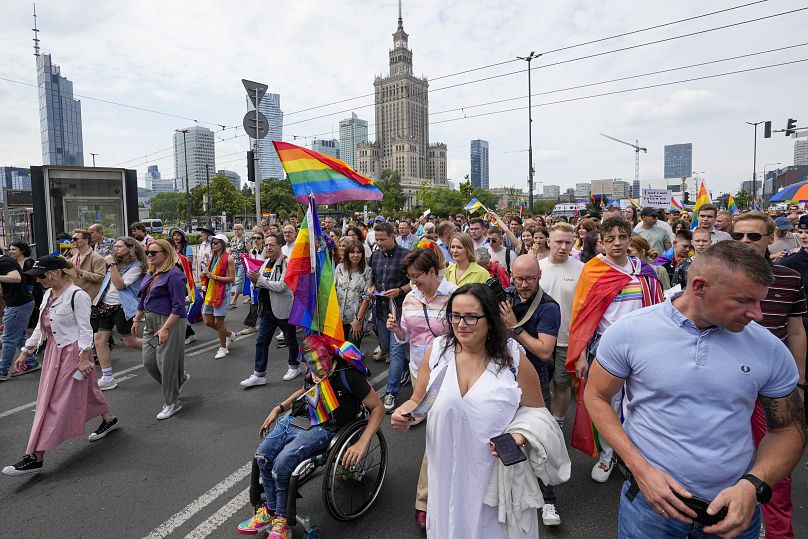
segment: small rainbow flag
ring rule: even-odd
[[[331,204],[353,200],[382,200],[383,195],[371,179],[357,173],[341,160],[295,145],[278,141],[272,141],[282,165],[291,184],[295,199],[301,204],[307,205],[309,194],[316,195],[320,204]]]
[[[680,202],[676,200],[676,198],[675,197],[671,197],[671,204],[670,202],[671,207],[679,210],[680,212],[684,210],[684,209]]]
[[[345,341],[342,345],[338,346],[335,344],[333,345],[337,354],[351,366],[365,376],[369,376],[369,371],[363,360],[363,356],[358,348],[352,342]]]
[[[270,216],[270,212],[268,211],[262,211],[262,217],[266,218]]]
[[[339,402],[335,394],[328,378],[325,378],[305,393],[305,396],[312,425],[318,425],[326,421],[330,418],[332,412],[339,406]]]
[[[693,221],[691,225],[691,230],[694,230],[698,225],[698,216],[699,208],[703,205],[707,204],[711,204],[711,200],[708,191],[704,182],[702,182],[700,186],[697,198],[694,207],[693,213],[694,217]]]
[[[730,213],[734,214],[738,212],[737,204],[736,203],[733,196],[731,194],[728,196],[727,205],[727,209]]]

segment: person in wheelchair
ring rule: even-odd
[[[271,527],[269,539],[285,539],[291,536],[286,518],[288,491],[291,474],[300,463],[326,449],[332,439],[342,427],[356,420],[363,404],[370,414],[367,427],[358,441],[346,450],[341,465],[349,469],[358,464],[365,455],[369,444],[385,416],[383,404],[367,378],[367,370],[360,360],[343,359],[323,336],[313,335],[305,338],[302,355],[308,367],[303,386],[273,408],[259,430],[259,444],[255,454],[254,473],[257,465],[267,501],[257,507],[253,516],[238,525],[238,534],[252,535]]]

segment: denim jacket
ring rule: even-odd
[[[126,319],[129,320],[133,318],[137,310],[142,280],[142,278],[136,280],[127,287],[118,291],[119,300],[124,312]],[[101,284],[99,294],[93,299],[93,305],[98,305],[101,296],[111,284],[111,269],[108,269],[106,274]],[[138,262],[133,262],[122,271],[123,275],[135,266]]]

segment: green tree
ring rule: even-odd
[[[405,201],[405,196],[401,187],[401,181],[399,172],[388,169],[382,171],[380,180],[376,184],[379,189],[383,194],[383,199],[381,203],[381,210],[387,213],[393,213],[399,211],[403,208]]]
[[[185,194],[176,192],[163,192],[155,195],[150,202],[150,217],[155,218],[160,218],[164,220],[177,220],[185,217],[184,208],[184,204]],[[183,212],[180,211],[180,204],[182,204]]]
[[[295,199],[292,192],[291,183],[286,179],[281,180],[277,179],[268,179],[261,182],[261,201],[262,209],[278,215],[280,219],[285,219],[290,213],[300,211],[300,206]]]
[[[464,196],[462,197],[466,199],[466,203],[474,197],[474,187],[472,187],[468,174],[465,177],[466,182],[461,182],[459,186],[459,192]]]
[[[734,195],[735,203],[739,209],[750,209],[752,206],[752,193],[746,190],[741,189]]]

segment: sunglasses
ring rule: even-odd
[[[82,237],[72,237],[71,240],[74,241],[84,240],[84,238]]]
[[[163,253],[165,251],[161,250],[146,250],[145,252],[147,256],[155,256],[159,253]]]
[[[764,235],[760,233],[750,232],[751,233],[732,232],[730,235],[734,241],[741,241],[746,237],[753,242],[759,241]]]

